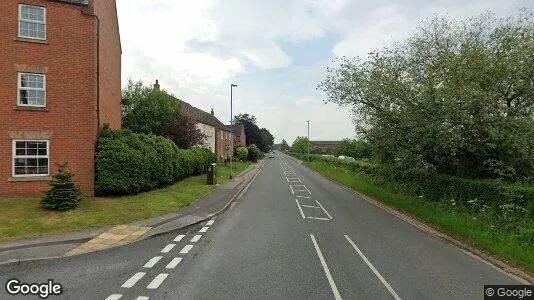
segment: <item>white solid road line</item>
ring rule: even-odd
[[[214,221],[215,220],[211,220],[209,221],[208,221],[206,225],[209,226],[213,225]]]
[[[161,256],[156,256],[154,257],[147,262],[143,267],[146,268],[151,268],[163,257]]]
[[[327,218],[315,217],[308,217],[309,219],[322,220],[330,221],[331,220]]]
[[[307,196],[301,196],[298,195],[294,197],[301,198],[311,199],[311,197]]]
[[[142,272],[139,272],[135,274],[124,283],[121,287],[126,288],[130,288],[134,286],[140,279],[144,277],[146,273]]]
[[[189,245],[189,244],[185,246],[184,246],[180,252],[180,254],[187,254],[193,247],[193,245]]]
[[[327,265],[319,247],[312,233],[310,236],[314,245],[314,246],[324,270],[333,293],[336,300],[340,300],[341,298],[340,294],[334,281]]]
[[[160,273],[162,274],[157,275],[147,287],[147,289],[157,289],[169,275],[170,274],[164,273]]]
[[[166,267],[168,269],[173,269],[181,262],[182,258],[178,257],[176,257],[172,259]]]
[[[296,194],[295,193],[291,185],[289,185],[290,189],[292,193],[292,194]]]
[[[305,205],[303,204],[300,206],[304,207],[313,208],[320,209],[320,207],[311,205]]]
[[[208,232],[206,231],[210,228],[208,227],[202,227],[199,232],[203,233]]]
[[[195,243],[199,241],[202,236],[203,235],[195,235],[190,241],[190,242]]]
[[[121,298],[122,296],[122,294],[113,294],[109,296],[104,300],[117,300]]]
[[[333,219],[332,217],[322,205],[317,199],[316,201],[317,203],[322,209],[331,220]]]
[[[177,244],[168,244],[168,245],[164,247],[161,251],[161,253],[167,253],[173,249],[176,245]]]
[[[186,235],[179,235],[173,240],[176,242],[178,242],[182,240],[185,236]]]
[[[374,273],[387,289],[396,300],[402,300],[389,284],[381,275],[378,271],[371,263],[350,238],[346,235],[344,235],[345,237],[352,246],[372,271]]]
[[[305,219],[305,216],[302,209],[300,204],[298,200],[299,199],[295,199],[296,202],[300,212],[303,219]]]
[[[149,300],[150,298],[146,296],[140,296],[135,299],[136,300]]]

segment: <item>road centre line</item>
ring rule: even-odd
[[[300,206],[304,207],[313,208],[319,209],[320,207],[315,206],[311,205],[307,205],[303,204]]]
[[[324,220],[329,221],[331,220],[327,218],[317,217],[308,217],[309,219]]]
[[[301,196],[298,195],[294,197],[300,198],[311,199],[311,197],[309,196]]]
[[[169,275],[170,274],[164,273],[160,273],[162,274],[157,275],[147,287],[147,289],[157,289]]]
[[[178,257],[173,258],[168,264],[167,263],[166,269],[173,269],[181,262],[182,258]]]
[[[122,294],[113,294],[109,296],[104,300],[117,300],[121,298],[122,296]]]
[[[208,227],[202,227],[199,231],[199,232],[203,233],[208,232],[206,231],[210,228]]]
[[[211,220],[209,221],[208,221],[206,225],[209,226],[213,225],[214,221],[215,220]]]
[[[322,209],[331,220],[333,219],[332,217],[326,210],[318,200],[315,200],[317,203]]]
[[[195,243],[199,241],[202,236],[203,235],[195,235],[190,241],[190,242]]]
[[[352,246],[372,271],[374,273],[387,289],[396,300],[402,300],[389,284],[382,276],[378,271],[366,257],[351,239],[346,235],[344,235],[345,237]]]
[[[161,253],[167,253],[173,249],[176,245],[177,244],[168,244],[168,245],[164,247],[161,251]]]
[[[298,200],[299,199],[295,199],[296,202],[300,212],[303,219],[305,219],[305,216],[300,204]]]
[[[341,300],[341,297],[327,265],[325,260],[317,243],[315,239],[313,234],[310,234],[310,236],[321,263],[322,266],[324,270],[329,283],[333,293],[336,300]]]
[[[147,262],[143,267],[146,268],[151,268],[158,262],[162,259],[162,256],[156,256],[154,257]]]
[[[295,193],[291,185],[289,185],[289,187],[291,190],[292,194],[296,194]]]
[[[124,288],[130,288],[134,286],[140,279],[144,277],[146,273],[142,272],[139,272],[135,274],[124,283],[121,287]]]

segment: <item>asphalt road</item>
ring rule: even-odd
[[[430,236],[348,191],[301,166],[286,156],[275,154],[266,164],[246,193],[226,212],[210,221],[188,229],[144,240],[134,244],[75,257],[18,264],[0,267],[0,281],[5,282],[14,277],[24,282],[44,282],[50,278],[64,287],[64,294],[49,299],[292,299],[483,299],[483,284],[520,284],[520,282],[459,249],[442,241]],[[8,295],[5,288],[0,291],[0,299],[24,299]]]

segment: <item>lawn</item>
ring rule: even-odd
[[[170,186],[137,195],[107,198],[103,197],[83,200],[79,208],[73,211],[60,213],[45,210],[40,207],[40,199],[0,199],[0,241],[37,237],[53,234],[68,233],[85,229],[103,227],[125,224],[177,211],[189,205],[204,196],[214,191],[216,187],[206,185],[206,174],[187,178]],[[229,168],[219,165],[218,183],[222,184],[228,181]],[[248,168],[249,163],[234,163],[234,174],[241,173]]]
[[[453,213],[438,205],[420,199],[416,197],[392,193],[384,187],[376,185],[369,177],[362,174],[331,166],[323,162],[311,162],[304,165],[339,183],[356,190],[370,197],[397,209],[438,229],[464,242],[496,256],[515,265],[522,267],[530,272],[534,272],[534,246],[519,242],[515,235],[492,227],[491,223],[468,214]]]

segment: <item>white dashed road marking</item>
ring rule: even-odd
[[[315,217],[308,217],[309,219],[322,220],[330,221],[331,220],[327,218]]]
[[[330,220],[334,219],[332,217],[321,204],[320,202],[316,200],[316,202],[322,209],[325,213],[330,219]]]
[[[208,221],[206,225],[209,226],[213,225],[214,221],[215,220],[211,220],[209,221]]]
[[[117,300],[121,298],[122,296],[122,294],[113,294],[109,296],[104,300]]]
[[[174,258],[168,263],[170,264],[167,264],[166,268],[169,269],[173,269],[181,262],[182,258],[176,257]]]
[[[321,208],[316,206],[310,205],[306,205],[302,204],[301,206],[303,207],[314,208],[318,209]]]
[[[202,236],[203,235],[195,235],[191,240],[190,242],[195,243],[199,241]]]
[[[312,233],[310,236],[314,245],[314,246],[324,270],[333,293],[336,300],[341,300],[341,297],[327,265],[325,260],[317,243]]]
[[[145,296],[140,296],[135,299],[137,300],[149,300],[149,297]]]
[[[351,239],[346,235],[344,235],[345,237],[352,246],[372,271],[374,273],[387,289],[396,300],[401,300],[401,299],[398,295],[372,264],[361,251]]]
[[[163,257],[161,256],[158,256],[154,257],[147,262],[143,267],[146,268],[151,268]]]
[[[173,240],[176,242],[178,242],[182,240],[185,236],[186,235],[179,235]]]
[[[296,202],[302,217],[304,219],[306,218],[299,202],[298,199],[295,199]]]
[[[170,274],[164,273],[160,273],[162,274],[157,275],[147,287],[147,289],[157,289],[169,275]]]
[[[193,245],[187,245],[185,246],[184,246],[180,252],[180,254],[187,254],[193,247]]]
[[[164,247],[161,251],[161,253],[167,253],[171,250],[177,245],[175,244],[168,244],[168,245]]]
[[[139,280],[145,276],[145,273],[143,272],[139,272],[135,274],[125,282],[122,286],[124,288],[130,288],[134,286]]]
[[[199,232],[203,233],[208,232],[206,231],[210,228],[208,227],[202,227]]]

